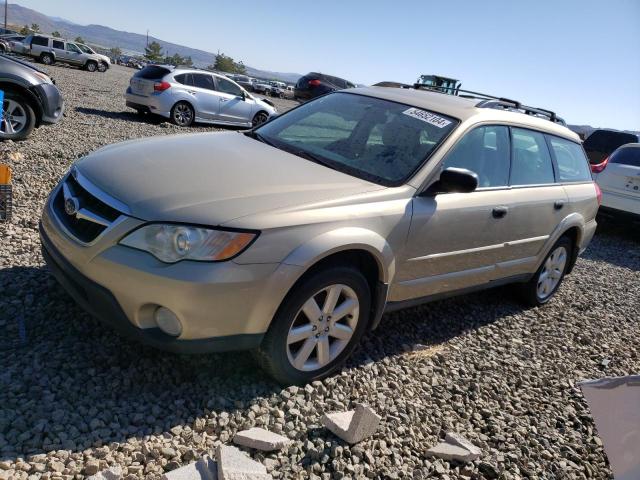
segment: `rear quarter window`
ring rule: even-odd
[[[628,146],[622,147],[615,151],[611,156],[609,161],[612,163],[622,164],[636,167],[640,167],[640,144],[634,144],[634,146]]]
[[[32,36],[31,44],[34,45],[44,46],[48,46],[48,38],[45,37],[35,36],[33,38]]]
[[[592,179],[588,162],[583,149],[579,144],[558,137],[548,136],[550,146],[558,167],[558,177],[560,182],[590,181]]]

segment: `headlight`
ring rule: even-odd
[[[249,246],[256,237],[257,233],[242,232],[208,229],[183,225],[163,224],[150,224],[137,229],[121,240],[119,244],[149,252],[161,261],[168,263],[173,263],[183,260],[210,261],[224,261],[236,256]]]

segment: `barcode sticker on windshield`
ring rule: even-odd
[[[446,119],[427,111],[415,108],[409,108],[402,113],[425,122],[435,126],[439,128],[443,128],[452,123]]]

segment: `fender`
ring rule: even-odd
[[[296,248],[284,259],[283,263],[291,265],[302,266],[306,270],[324,258],[341,251],[354,250],[363,250],[372,254],[378,265],[380,274],[378,280],[388,284],[395,274],[395,260],[393,251],[385,238],[377,233],[367,229],[358,227],[343,227],[320,234]]]
[[[579,247],[582,243],[586,222],[584,218],[580,213],[574,212],[563,219],[554,230],[549,237],[538,255],[538,258],[536,270],[538,269],[553,246],[563,234],[567,232],[570,229],[576,227],[578,232],[576,238],[575,247],[573,251],[568,270],[570,272],[577,258],[579,251]]]

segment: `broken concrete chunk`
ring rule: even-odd
[[[191,463],[183,467],[170,471],[162,476],[162,480],[218,480],[217,464],[210,456],[205,456],[196,462]]]
[[[120,466],[114,466],[109,468],[87,478],[87,480],[120,480],[123,478],[122,474],[122,470]]]
[[[374,434],[378,426],[381,417],[374,412],[370,407],[360,404],[356,404],[356,409],[351,411],[326,414],[322,417],[322,424],[333,433],[348,443],[353,445]]]
[[[460,435],[460,434],[449,432],[445,436],[445,442],[454,445],[467,449],[471,453],[480,456],[482,452],[481,449],[465,438]]]
[[[288,438],[261,428],[250,428],[250,429],[239,432],[233,437],[233,442],[239,445],[263,451],[274,451],[279,450],[289,445],[291,442]]]
[[[218,477],[222,480],[272,480],[272,476],[266,472],[265,466],[253,460],[237,448],[223,445],[219,445],[216,450],[218,466]]]
[[[458,434],[454,433],[447,433],[445,437],[445,441],[439,443],[425,452],[433,456],[449,461],[471,462],[479,458],[482,452],[480,449],[469,441]]]

